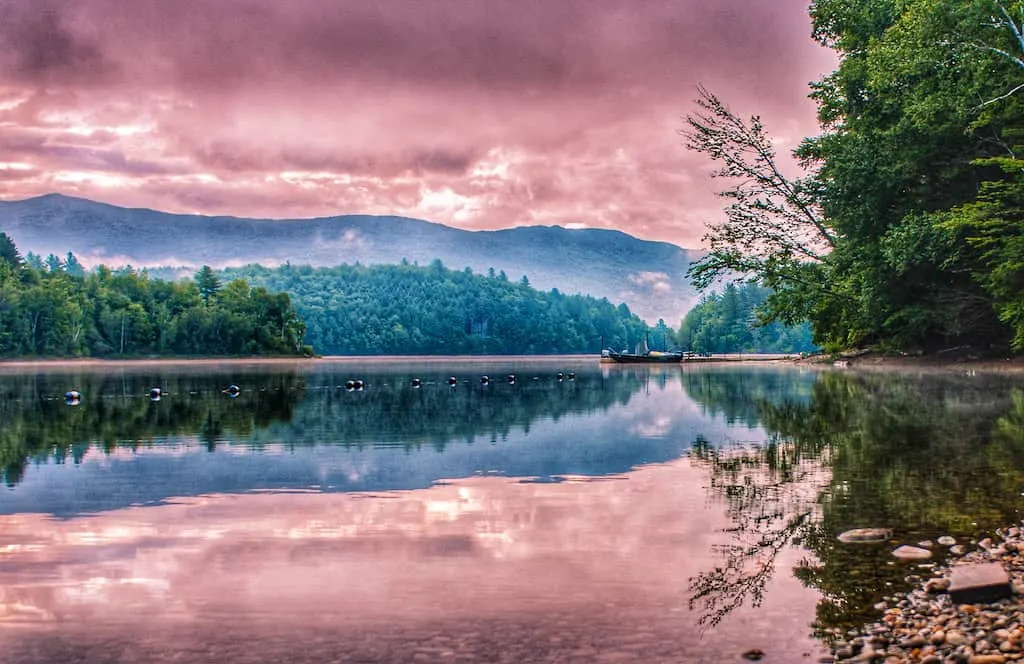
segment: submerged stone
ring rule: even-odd
[[[846,531],[838,535],[838,541],[845,543],[861,543],[880,542],[889,539],[892,535],[892,530],[881,528],[860,528]]]
[[[951,571],[949,593],[954,604],[969,604],[994,602],[1011,596],[1012,590],[1008,574],[1001,563],[987,563],[954,566]]]
[[[897,558],[904,560],[913,560],[930,558],[932,554],[929,550],[915,546],[903,545],[893,551],[893,555]]]

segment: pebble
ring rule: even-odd
[[[915,588],[905,595],[888,597],[874,607],[883,614],[878,621],[844,633],[834,632],[836,639],[831,645],[831,654],[835,662],[856,661],[891,664],[910,662],[925,664],[1005,664],[1024,660],[1024,529],[1017,525],[986,537],[968,547],[947,536],[936,538],[937,545],[949,547],[950,559],[946,564],[906,578]],[[1009,574],[1014,593],[1012,597],[989,604],[954,605],[948,593],[952,567],[963,564],[994,563],[1000,563]],[[922,547],[910,553],[923,556],[932,553]],[[895,551],[917,548],[901,547]]]

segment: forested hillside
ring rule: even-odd
[[[193,271],[205,264],[215,268],[250,263],[276,266],[287,262],[325,267],[341,264],[396,265],[404,259],[426,265],[436,258],[459,270],[468,266],[480,273],[492,266],[515,277],[526,274],[536,288],[591,295],[627,304],[633,312],[654,323],[660,316],[676,321],[699,299],[685,275],[691,261],[703,254],[668,243],[643,240],[616,230],[592,228],[572,229],[553,226],[528,226],[489,231],[469,231],[422,220],[391,216],[353,215],[307,219],[261,219],[172,214],[148,209],[130,209],[79,198],[53,194],[19,201],[0,201],[0,226],[24,251],[42,255],[71,251],[93,264],[132,264],[145,267],[179,265]]]
[[[758,325],[759,311],[772,292],[768,289],[752,284],[743,284],[739,287],[730,282],[721,294],[713,293],[707,296],[686,315],[676,336],[681,346],[699,353],[788,353],[811,352],[818,350],[811,339],[810,326],[805,323],[792,327],[776,322],[765,325]]]
[[[253,266],[225,271],[228,278],[241,278],[270,290],[289,293],[306,324],[306,340],[321,354],[356,355],[404,354],[517,354],[598,353],[603,338],[606,347],[630,347],[645,337],[646,325],[625,306],[587,296],[565,295],[555,290],[544,292],[531,288],[527,279],[512,281],[502,272],[479,275],[469,270],[449,270],[437,259],[430,265],[356,266],[346,265],[330,268],[288,265],[277,268]]]
[[[746,120],[710,91],[703,88],[684,129],[688,145],[720,165],[727,220],[711,227],[706,239],[712,251],[691,272],[700,286],[726,274],[745,274],[774,289],[767,306],[769,318],[790,322],[811,321],[816,341],[831,349],[859,346],[925,351],[968,346],[980,352],[1024,351],[1024,37],[1024,3],[992,0],[818,0],[811,5],[814,38],[840,56],[838,69],[811,86],[823,133],[806,139],[795,153],[807,169],[805,178],[790,179],[776,158],[769,131],[756,116]]]
[[[0,232],[0,356],[131,357],[154,355],[292,355],[313,352],[302,345],[304,328],[286,294],[274,294],[237,279],[223,285],[217,275],[207,267],[199,272],[195,280],[184,280],[174,283],[150,279],[146,272],[125,268],[114,271],[102,266],[87,275],[70,252],[63,260],[51,254],[38,268],[26,263],[9,237]]]

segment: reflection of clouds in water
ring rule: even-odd
[[[241,614],[258,609],[275,611],[305,603],[317,610],[381,613],[427,610],[438,601],[456,613],[475,603],[487,611],[502,611],[518,601],[587,605],[606,592],[628,603],[673,602],[686,591],[686,578],[708,560],[710,545],[706,542],[720,516],[706,505],[696,472],[685,460],[639,469],[612,483],[571,476],[561,483],[525,483],[517,479],[483,477],[461,480],[419,491],[385,494],[265,493],[205,496],[151,507],[126,509],[76,519],[52,520],[36,514],[0,517],[0,534],[23,545],[5,556],[0,584],[20,588],[19,602],[65,618],[89,608],[101,617],[131,610],[159,610],[164,604],[186,607],[196,617],[210,604]],[[279,589],[281,608],[264,607],[270,587]],[[323,578],[335,580],[325,588]]]
[[[632,429],[633,433],[643,438],[664,438],[670,432],[672,425],[672,418],[666,416],[662,416],[647,422],[637,422]]]

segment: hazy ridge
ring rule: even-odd
[[[331,266],[343,263],[394,264],[404,260],[426,264],[439,258],[447,267],[485,272],[492,267],[516,281],[525,274],[533,287],[605,297],[615,303],[624,302],[636,313],[653,323],[661,317],[674,326],[698,298],[685,276],[689,263],[701,254],[669,243],[642,240],[618,231],[537,226],[491,231],[466,231],[422,220],[393,216],[351,215],[305,219],[267,219],[173,214],[147,209],[131,209],[55,194],[23,200],[0,202],[0,230],[12,237],[23,252],[62,255],[71,250],[86,264],[151,266],[224,267],[255,263],[271,266],[286,263]]]

